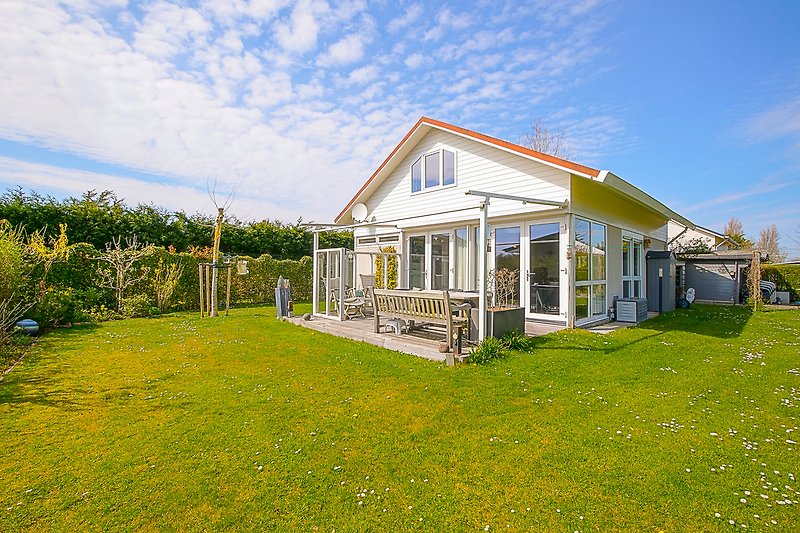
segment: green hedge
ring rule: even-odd
[[[791,295],[791,301],[796,301],[800,300],[800,265],[764,265],[762,268],[762,279],[774,282],[777,286],[777,290],[782,291],[789,291]]]
[[[234,264],[231,277],[231,304],[274,304],[274,290],[280,275],[291,281],[293,300],[310,300],[312,296],[312,275],[313,265],[311,257],[305,257],[300,260],[277,260],[266,254],[256,258],[241,255],[239,259],[248,262],[249,273],[242,276],[238,275]],[[183,267],[183,272],[173,298],[175,309],[193,310],[199,308],[199,274],[198,263],[204,262],[187,253],[172,253],[163,249],[156,249],[156,251],[142,260],[140,264],[150,269],[147,277],[129,291],[129,295],[145,293],[155,302],[153,275],[160,259],[169,264],[180,262]],[[227,273],[220,270],[218,293],[220,307],[223,308]]]

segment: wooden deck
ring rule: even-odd
[[[300,317],[291,317],[289,321],[300,326],[341,337],[364,342],[388,349],[421,357],[432,361],[445,362],[445,354],[439,352],[439,346],[445,339],[445,334],[434,330],[428,330],[403,334],[385,333],[375,334],[373,317],[358,318],[342,321],[320,317],[314,317],[307,322]],[[530,336],[537,336],[561,330],[564,326],[526,322],[526,334]],[[462,354],[466,356],[469,352],[469,346],[465,341]]]
[[[320,317],[314,317],[307,322],[299,316],[286,319],[299,326],[341,337],[364,342],[377,346],[438,362],[445,362],[445,354],[439,352],[439,345],[445,340],[445,334],[429,330],[402,334],[386,333],[375,334],[373,317],[358,318],[342,321]],[[566,329],[560,325],[526,321],[526,335],[531,336],[539,336]],[[629,323],[609,322],[586,329],[589,331],[603,334],[634,325]],[[463,351],[463,356],[469,354],[469,346],[465,341]],[[649,313],[650,319],[658,313]]]

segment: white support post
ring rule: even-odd
[[[488,228],[488,213],[489,199],[487,196],[480,206],[481,213],[480,220],[478,244],[478,278],[479,300],[478,339],[481,342],[486,336],[487,306],[487,258]]]
[[[345,248],[338,249],[339,267],[339,287],[337,307],[338,315],[340,320],[344,320],[344,311],[345,289],[346,285],[345,280],[345,267],[344,263],[345,259]]]
[[[318,255],[317,251],[319,247],[319,234],[316,230],[313,235],[313,262],[312,301],[312,314],[315,315],[318,313],[319,279],[319,268]]]

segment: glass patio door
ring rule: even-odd
[[[431,277],[429,287],[433,290],[445,290],[450,288],[450,262],[449,258],[450,248],[450,239],[449,233],[435,233],[431,235]]]
[[[408,288],[413,288],[422,289],[426,288],[426,279],[427,275],[426,262],[426,235],[418,235],[409,237],[408,279]]]
[[[409,237],[408,274],[408,287],[420,289],[445,290],[450,288],[450,277],[451,271],[450,250],[451,238],[449,232],[433,232]]]
[[[560,262],[560,223],[556,222],[529,224],[528,245],[528,267],[525,280],[527,306],[526,315],[532,318],[542,318],[551,320],[561,315],[560,280],[561,275]]]

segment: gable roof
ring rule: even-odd
[[[392,151],[389,155],[335,218],[337,224],[359,200],[374,191],[426,134],[433,129],[444,131],[504,150],[587,179],[604,183],[636,201],[685,225],[694,228],[694,224],[639,189],[609,172],[600,170],[537,151],[506,141],[438,120],[423,116],[417,122]]]

